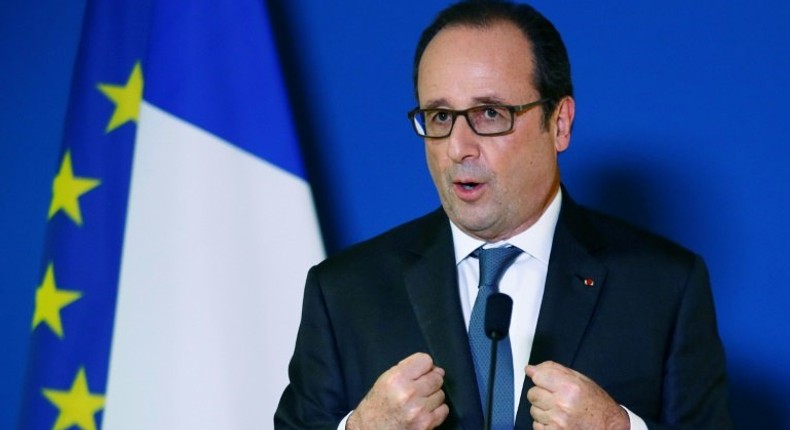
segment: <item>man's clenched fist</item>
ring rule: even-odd
[[[554,362],[548,361],[535,366],[526,366],[526,373],[536,385],[528,391],[527,396],[531,404],[530,412],[534,421],[533,426],[535,430],[563,429],[568,430],[587,429],[628,430],[630,426],[628,413],[620,406],[596,383],[584,375]]]
[[[346,427],[349,430],[367,430],[408,429],[418,430],[433,429],[442,423],[449,413],[449,407],[444,403],[445,395],[442,388],[445,371],[435,366],[431,357],[424,353],[415,353],[382,374],[348,419]]]

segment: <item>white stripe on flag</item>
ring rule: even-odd
[[[302,289],[308,267],[323,259],[323,249],[309,187],[303,180],[148,104],[142,103],[138,128],[109,376],[104,429],[148,429],[269,428],[279,396],[287,383],[287,363],[292,351],[300,314]]]

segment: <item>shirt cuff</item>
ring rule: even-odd
[[[627,413],[629,417],[630,430],[648,430],[647,426],[643,419],[642,419],[627,408],[621,405],[620,405]]]
[[[345,430],[346,428],[346,424],[349,418],[354,411],[353,410],[347,414],[339,424],[337,428],[337,430]],[[646,430],[646,426],[645,429]]]

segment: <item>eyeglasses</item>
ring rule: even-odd
[[[506,134],[512,131],[516,115],[549,100],[550,99],[541,99],[533,102],[521,105],[482,105],[463,110],[454,110],[441,108],[427,109],[416,108],[407,113],[418,136],[429,138],[445,138],[451,134],[457,116],[463,116],[473,131],[479,136],[494,136]]]

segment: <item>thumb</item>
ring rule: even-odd
[[[537,371],[536,366],[532,365],[527,365],[525,368],[525,372],[528,377],[531,378],[535,375],[536,371]]]

